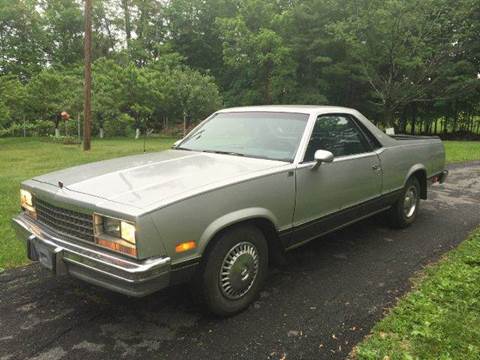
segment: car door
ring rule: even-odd
[[[296,169],[296,203],[293,223],[295,231],[291,241],[297,243],[317,236],[343,224],[374,211],[374,207],[366,205],[381,194],[382,182],[382,172],[379,159],[372,145],[352,116],[345,114],[329,114],[319,116],[316,120],[303,160]],[[333,153],[335,159],[330,163],[323,163],[314,170],[314,154],[316,150],[326,150]]]

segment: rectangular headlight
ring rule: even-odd
[[[120,220],[106,217],[103,217],[103,221],[102,232],[103,233],[110,235],[114,237],[121,238],[121,222]]]
[[[36,213],[35,209],[33,205],[33,198],[32,193],[28,191],[23,189],[20,189],[20,201],[22,209],[23,209],[29,213],[32,217],[36,217]]]
[[[128,242],[132,244],[136,244],[136,229],[134,225],[130,223],[122,221],[121,222],[121,227],[120,225],[121,233],[121,238]]]
[[[134,224],[129,222],[101,215],[95,214],[95,239],[97,244],[115,251],[123,253],[132,256],[137,256],[136,241],[136,228]]]

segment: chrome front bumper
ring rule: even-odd
[[[23,213],[11,219],[18,238],[27,242],[27,255],[32,261],[37,261],[57,275],[69,274],[84,281],[130,296],[141,297],[166,287],[170,284],[170,276],[171,270],[169,257],[163,257],[141,261],[129,260],[111,253],[97,249],[93,246],[75,244],[63,240],[41,227]]]

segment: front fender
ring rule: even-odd
[[[215,220],[207,226],[200,238],[198,245],[199,252],[203,253],[207,245],[214,237],[217,234],[222,230],[234,224],[253,219],[257,219],[259,218],[269,220],[278,230],[278,221],[275,215],[268,209],[257,207],[249,208],[242,209],[226,214]]]

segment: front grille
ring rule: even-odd
[[[37,221],[46,226],[60,235],[70,238],[83,240],[85,241],[94,242],[93,221],[92,216],[74,211],[58,207],[35,197],[34,207],[35,205],[37,216]]]

